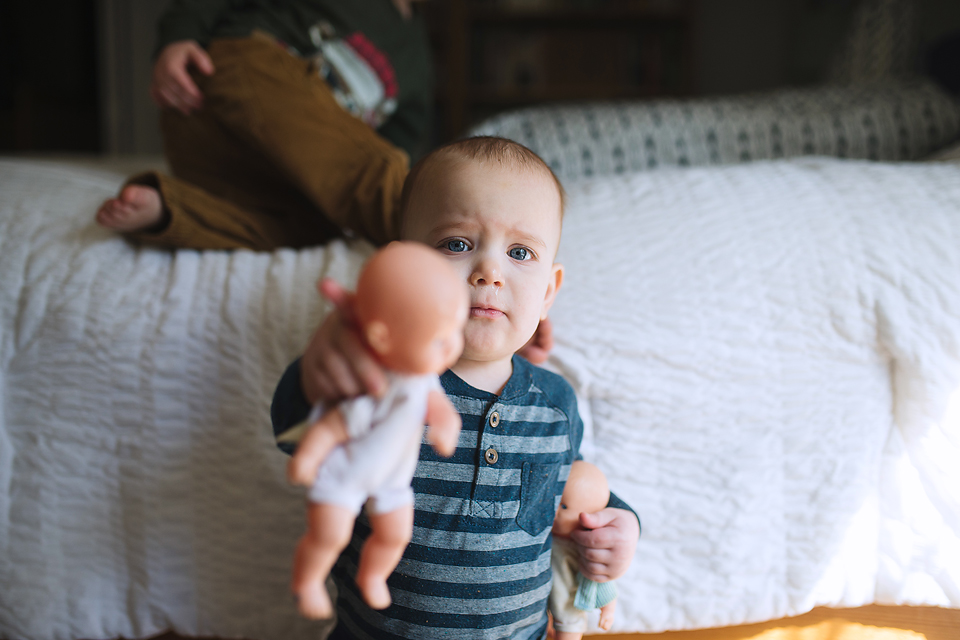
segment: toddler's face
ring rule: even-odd
[[[464,334],[465,344],[461,359],[480,362],[508,359],[531,338],[540,320],[546,316],[562,279],[562,266],[553,263],[561,233],[560,195],[552,178],[532,169],[451,158],[426,169],[427,173],[405,212],[402,235],[405,239],[423,242],[439,250],[460,272],[469,285],[471,307]]]

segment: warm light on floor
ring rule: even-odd
[[[593,640],[960,640],[960,609],[948,609],[932,607],[898,607],[874,605],[855,609],[839,609],[819,608],[801,616],[755,624],[724,628],[669,632],[657,634],[613,634],[584,636]]]

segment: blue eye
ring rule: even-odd
[[[508,255],[512,258],[516,260],[521,261],[527,260],[530,256],[530,252],[526,248],[522,247],[515,247],[508,250]]]
[[[446,241],[445,248],[449,251],[453,253],[463,252],[468,249],[467,244],[463,240],[457,239]]]

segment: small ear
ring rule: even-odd
[[[558,263],[553,263],[551,277],[548,285],[541,312],[541,320],[546,318],[549,310],[555,300],[557,294],[562,285],[564,273],[564,269],[562,265]]]
[[[382,321],[376,320],[368,323],[365,332],[365,338],[372,349],[377,353],[382,355],[388,353],[391,347],[390,332],[388,326]]]

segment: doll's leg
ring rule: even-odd
[[[353,512],[341,506],[329,504],[309,504],[308,509],[308,528],[298,545],[295,554],[292,589],[299,599],[299,608],[302,614],[311,618],[330,618],[333,613],[332,605],[325,586],[326,579],[338,556],[350,541],[355,517]]]
[[[370,515],[371,532],[362,549],[356,579],[368,605],[375,609],[382,609],[390,606],[391,600],[386,581],[396,567],[412,535],[413,517],[413,505],[406,505],[389,512]]]
[[[614,619],[614,614],[616,606],[616,599],[615,599],[600,608],[600,614],[599,627],[604,630],[608,630],[612,627]]]
[[[554,630],[554,640],[580,640],[583,636],[583,632],[578,632],[560,631]]]
[[[299,443],[295,452],[288,463],[287,474],[289,483],[307,486],[311,486],[316,478],[318,467],[336,446],[348,440],[346,425],[340,410],[334,409],[324,414],[317,422],[312,425]]]

